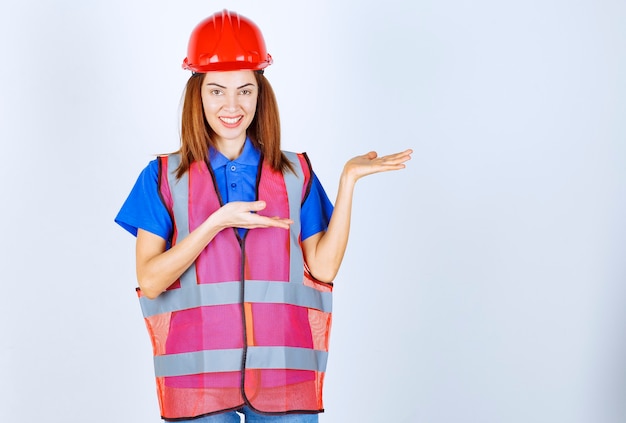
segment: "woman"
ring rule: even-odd
[[[332,282],[339,269],[348,241],[353,190],[357,179],[370,174],[403,168],[412,150],[379,158],[374,152],[348,160],[343,170],[334,209],[312,170],[306,155],[281,151],[278,109],[274,94],[262,71],[272,63],[259,28],[247,18],[225,10],[202,21],[192,33],[183,67],[193,72],[186,86],[182,117],[180,151],[154,159],[142,173],[115,220],[136,236],[137,291],[153,346],[156,379],[162,418],[169,421],[238,422],[242,412],[248,421],[317,422],[317,413],[323,412],[322,391],[330,331]]]

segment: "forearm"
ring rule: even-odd
[[[310,254],[307,258],[307,263],[311,272],[316,279],[325,282],[331,282],[335,277],[339,270],[347,247],[349,236],[354,189],[356,180],[350,176],[344,171],[341,176],[334,208],[327,231],[323,233],[317,242],[314,249],[314,254]]]
[[[187,270],[206,246],[222,229],[209,218],[186,237],[171,248],[164,252],[166,242],[162,241],[162,245],[158,245],[146,238],[156,236],[148,233],[139,233],[137,243],[137,279],[143,294],[149,298],[155,298],[163,292]]]

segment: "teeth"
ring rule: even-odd
[[[241,118],[242,117],[232,118],[220,117],[220,119],[224,122],[228,124],[234,124],[238,122]]]

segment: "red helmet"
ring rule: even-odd
[[[248,70],[260,70],[272,64],[273,60],[266,50],[264,39],[260,30],[256,24],[247,18],[224,9],[205,19],[194,28],[189,41],[187,55],[183,62],[183,68],[194,72],[203,73],[210,71]]]

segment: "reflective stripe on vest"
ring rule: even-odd
[[[241,281],[210,284],[195,285],[181,289],[167,291],[161,294],[157,299],[163,297],[161,301],[152,300],[141,296],[140,301],[144,317],[148,317],[162,313],[221,304],[240,304]],[[276,286],[276,282],[266,281],[247,281],[245,296],[245,302],[266,303],[282,303],[311,308],[330,313],[332,309],[332,293],[316,291],[302,284],[285,284],[285,286]]]
[[[155,357],[155,376],[168,376],[189,375],[207,372],[236,371],[241,370],[241,358],[243,354],[243,349],[202,351],[167,355]],[[254,359],[247,361],[248,367],[258,369],[281,369],[285,368],[320,371],[325,372],[328,352],[294,347],[248,347],[248,352]]]

